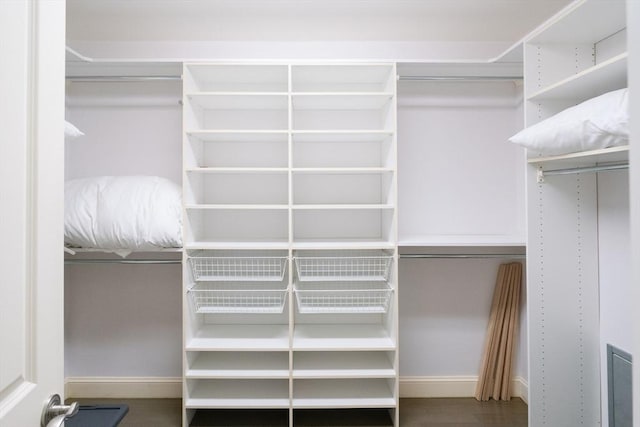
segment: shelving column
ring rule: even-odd
[[[184,65],[184,266],[184,350],[183,425],[188,426],[193,418],[211,411],[266,410],[282,424],[289,424],[290,401],[289,246],[289,118],[288,69],[287,65],[194,63]]]
[[[352,409],[389,416],[394,425],[398,425],[397,284],[396,109],[395,64],[295,64],[291,66],[292,164],[292,232],[294,305],[293,330],[292,402],[294,423],[321,412]]]

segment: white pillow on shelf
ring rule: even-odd
[[[65,120],[65,139],[73,139],[84,135],[84,133],[78,129],[78,128],[69,122]]]
[[[178,247],[182,246],[181,226],[182,216],[181,187],[166,178],[154,176],[102,176],[70,180],[65,183],[65,211],[64,224],[65,244],[70,247],[92,248],[115,252],[123,256],[135,250],[153,250]]]
[[[523,130],[511,137],[509,141],[544,155],[560,155],[569,153],[600,149],[614,146],[627,145],[629,141],[628,123],[629,119],[628,106],[628,89],[625,88],[606,93],[578,104]]]

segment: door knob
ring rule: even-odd
[[[78,403],[74,402],[69,405],[62,405],[60,396],[57,394],[53,394],[46,402],[42,413],[41,422],[41,427],[63,427],[65,418],[70,418],[77,414],[79,407]]]

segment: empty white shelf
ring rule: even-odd
[[[348,380],[295,380],[293,387],[293,408],[363,408],[386,407],[391,408],[396,406],[396,402],[387,380],[382,379]]]
[[[204,210],[286,210],[290,207],[288,205],[276,204],[185,204],[184,206],[187,211]]]
[[[368,92],[380,92],[386,90],[390,85],[395,84],[395,76],[393,72],[393,68],[386,64],[375,65],[369,64],[327,65],[292,65],[292,91],[297,92],[351,92],[355,91]]]
[[[185,172],[192,174],[261,174],[270,173],[285,174],[288,172],[288,168],[276,167],[200,167],[198,168],[191,168],[185,169]]]
[[[186,351],[214,351],[222,349],[229,351],[234,351],[287,350],[289,347],[289,338],[288,325],[284,324],[205,324],[199,328],[193,338],[187,339],[186,346]]]
[[[601,163],[609,163],[628,162],[629,156],[629,146],[618,146],[597,150],[593,150],[562,155],[554,156],[528,158],[528,163],[545,169],[552,168],[586,166],[592,166]]]
[[[252,380],[230,379],[228,380],[187,380],[194,383],[187,386],[193,387],[185,401],[185,408],[289,408],[289,382],[285,380]]]
[[[288,90],[288,66],[281,64],[227,64],[193,63],[187,66],[185,71],[185,87],[194,87],[202,91],[223,91],[246,92],[271,91],[280,92]]]
[[[376,352],[325,352],[306,351],[294,353],[293,378],[303,379],[322,378],[394,378],[396,374],[388,353],[380,351]]]
[[[199,139],[203,142],[211,143],[230,142],[235,142],[239,143],[244,142],[279,142],[283,140],[286,141],[288,136],[288,132],[275,130],[213,130],[193,130],[185,132],[187,136]]]
[[[326,143],[335,142],[339,143],[360,142],[379,143],[393,136],[392,132],[384,130],[373,131],[369,130],[346,130],[342,131],[324,130],[297,130],[292,132],[294,142],[299,143],[321,142]]]
[[[255,249],[259,250],[264,249],[276,249],[274,250],[288,249],[289,245],[287,240],[273,240],[267,239],[261,240],[253,239],[244,241],[240,240],[228,240],[210,241],[202,240],[189,242],[184,245],[184,249],[191,250],[196,250],[200,249],[205,250],[230,249],[246,249],[250,250]]]
[[[388,331],[380,324],[298,324],[294,326],[293,345],[293,350],[313,350],[317,351],[328,350],[395,350],[395,344]]]
[[[286,93],[267,93],[263,92],[249,93],[230,93],[202,92],[200,93],[190,93],[185,95],[192,104],[208,110],[287,110],[288,106],[288,97]]]
[[[190,379],[223,378],[288,379],[289,375],[289,352],[233,352],[219,351],[217,352],[199,352],[186,371],[185,376]]]
[[[335,238],[331,239],[311,238],[304,238],[300,239],[296,239],[291,246],[295,250],[320,249],[351,249],[355,248],[364,250],[371,249],[392,249],[396,247],[395,242],[378,239],[345,239]]]
[[[393,93],[350,93],[346,94],[342,93],[302,93],[292,95],[292,102],[294,110],[304,110],[308,109],[317,110],[358,110],[381,109],[393,98]]]
[[[534,101],[553,99],[570,99],[580,102],[610,91],[626,87],[627,85],[627,53],[623,53],[556,83],[537,92],[528,97],[529,100]]]

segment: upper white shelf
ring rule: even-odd
[[[373,65],[369,64],[320,65],[306,64],[304,65],[292,65],[292,91],[297,92],[352,92],[356,91],[369,92],[380,92],[389,90],[391,85],[395,83],[395,75],[393,66],[386,64]]]
[[[193,168],[185,169],[185,172],[190,173],[217,174],[253,174],[276,173],[287,173],[289,169],[280,167],[201,167],[199,168]]]
[[[393,242],[381,240],[366,240],[362,239],[358,240],[354,239],[327,239],[323,240],[317,239],[305,239],[301,240],[297,239],[292,244],[292,249],[297,250],[311,250],[320,249],[325,250],[348,249],[395,249],[395,243]]]
[[[387,105],[393,97],[393,93],[387,92],[385,93],[308,93],[294,94],[292,97],[292,106],[294,110],[367,110],[371,109],[375,110],[380,109]]]
[[[288,135],[288,131],[274,130],[240,130],[236,131],[224,130],[195,130],[193,131],[187,131],[186,133],[188,137],[196,138],[204,142],[222,142],[226,143],[231,142],[274,142],[287,141]]]
[[[566,8],[563,12],[557,15],[546,23],[525,42],[539,44],[546,43],[577,43],[594,44],[619,31],[626,27],[625,1],[583,0],[575,3]]]
[[[184,78],[186,90],[209,91],[250,92],[283,92],[288,90],[288,65],[228,64],[221,64],[197,63],[186,66]]]
[[[421,236],[400,236],[398,244],[400,247],[421,248],[434,248],[439,251],[439,248],[454,248],[454,253],[467,253],[475,247],[490,248],[524,248],[526,245],[524,235],[520,239],[518,236],[498,235],[423,235]]]
[[[357,142],[363,142],[380,143],[393,136],[392,132],[385,130],[372,131],[370,130],[350,130],[344,131],[322,130],[296,130],[292,131],[293,141],[296,143],[329,143],[334,142],[338,143]]]
[[[550,99],[571,99],[580,102],[607,92],[618,89],[623,88],[627,86],[627,62],[628,54],[625,52],[556,83],[540,90],[529,96],[527,100],[536,101]]]
[[[265,249],[274,250],[285,250],[289,248],[289,244],[288,241],[282,240],[256,240],[258,239],[250,241],[241,241],[237,240],[231,241],[227,240],[213,241],[196,241],[185,243],[184,248],[186,250],[211,250],[222,249],[226,250],[230,249],[247,250]]]
[[[347,175],[354,174],[380,174],[391,173],[395,170],[393,168],[379,167],[334,167],[330,168],[314,167],[310,167],[308,168],[292,168],[292,172],[296,174],[343,174]]]
[[[288,110],[288,95],[285,93],[237,93],[215,92],[198,92],[196,93],[188,93],[185,95],[190,101],[193,104],[206,109],[225,110]]]
[[[615,163],[628,162],[629,154],[629,146],[620,146],[588,151],[556,156],[540,157],[527,159],[529,164],[546,169],[551,168],[591,166],[604,163]]]

